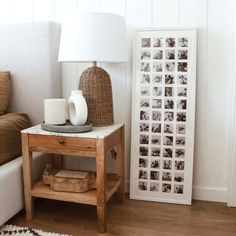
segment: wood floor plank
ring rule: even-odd
[[[18,214],[7,223],[34,228],[39,228],[43,230],[71,234],[77,236],[87,235],[85,236],[101,235],[108,236],[113,235],[136,236],[209,236],[236,236],[236,208],[228,208],[226,204],[200,201],[194,201],[192,206],[159,203],[129,200],[127,195],[123,204],[117,203],[114,198],[111,199],[108,206],[107,231],[105,234],[99,234],[97,228],[97,222],[96,207],[87,205],[63,202],[44,199],[37,199],[35,205],[35,212],[34,217],[31,222],[25,220],[23,211]]]

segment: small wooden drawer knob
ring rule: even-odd
[[[64,144],[66,142],[62,139],[59,139],[59,144]]]

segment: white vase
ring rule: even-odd
[[[72,92],[71,90],[71,95],[68,100],[68,112],[70,121],[72,125],[83,125],[86,123],[88,114],[88,109],[86,101],[82,94],[82,90],[73,90]]]

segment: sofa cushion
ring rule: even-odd
[[[0,72],[0,115],[2,115],[6,113],[7,107],[9,103],[10,95],[11,85],[10,76],[10,72]]]
[[[0,165],[1,165],[21,155],[21,130],[30,127],[30,121],[28,115],[24,114],[16,113],[11,113],[4,115],[0,116]]]

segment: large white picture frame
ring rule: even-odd
[[[196,65],[196,29],[187,28],[185,29],[181,28],[167,29],[159,28],[161,29],[143,29],[137,30],[134,41],[133,58],[132,118],[131,153],[130,196],[133,199],[185,204],[191,204],[192,194],[192,184],[194,137],[195,113]]]

